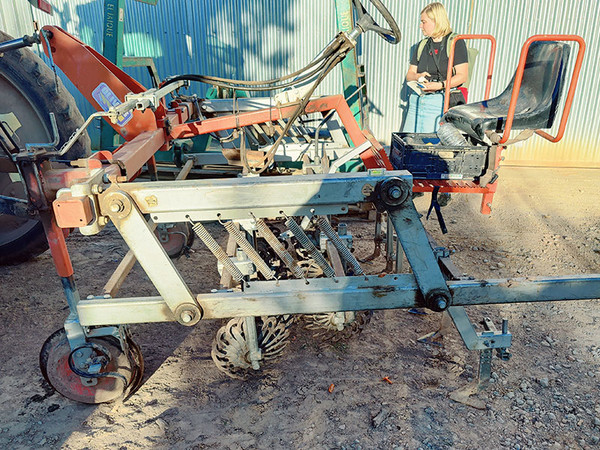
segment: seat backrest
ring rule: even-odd
[[[512,129],[544,129],[551,128],[556,116],[558,105],[563,87],[570,50],[570,46],[566,43],[553,41],[535,41],[530,46],[528,51],[513,121]],[[491,130],[497,132],[503,131],[506,121],[516,74],[506,88],[498,97],[482,102],[458,106],[450,109],[444,117],[444,121],[453,123],[460,129],[475,137],[483,139],[486,130]]]
[[[570,51],[570,46],[564,42],[546,41],[536,41],[531,44],[527,55],[515,116],[520,115],[518,127],[513,122],[513,128],[518,129],[528,128],[532,129],[551,128],[555,117],[560,97],[564,84],[564,79]],[[499,98],[507,104],[507,112],[515,79],[514,75],[511,81]]]

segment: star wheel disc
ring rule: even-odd
[[[232,319],[224,326],[219,329],[214,339],[211,354],[217,368],[232,378],[245,379],[253,371],[250,356],[250,352],[247,340],[246,324],[245,317]],[[280,355],[287,345],[291,326],[294,321],[293,315],[283,316],[265,316],[256,318],[258,344],[262,356],[261,361],[269,361]]]
[[[335,343],[349,339],[361,333],[366,326],[370,321],[374,311],[366,310],[364,311],[357,311],[352,314],[345,313],[345,319],[342,330],[338,330],[336,323],[334,321],[336,313],[329,313],[309,315],[303,316],[307,329],[315,331],[313,336],[318,338],[325,342]]]

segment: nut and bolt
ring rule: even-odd
[[[189,311],[183,311],[180,316],[182,322],[187,323],[191,322],[193,320],[194,316],[193,312]]]
[[[437,307],[440,310],[445,310],[447,307],[447,302],[445,297],[441,296],[440,296],[435,299],[435,303]]]
[[[395,199],[399,199],[402,195],[402,191],[399,187],[395,186],[388,191],[388,192],[391,198]]]
[[[124,209],[124,205],[122,201],[120,200],[114,200],[110,205],[109,210],[110,208],[111,212],[116,213],[122,212]]]
[[[427,296],[427,300],[426,304],[429,309],[440,312],[446,310],[450,302],[450,298],[444,293],[437,292],[433,292]]]

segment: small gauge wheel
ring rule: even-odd
[[[72,370],[72,356],[73,352],[70,347],[64,329],[59,329],[46,340],[40,352],[40,368],[44,377],[53,388],[62,395],[78,402],[89,404],[97,404],[110,402],[122,397],[134,381],[138,386],[141,381],[140,369],[141,353],[139,355],[139,347],[133,346],[134,357],[130,358],[123,352],[117,339],[110,336],[99,338],[91,338],[87,340],[86,347],[81,349],[88,352],[90,361],[105,360],[98,378],[90,379],[89,384]],[[80,369],[86,371],[85,367]]]

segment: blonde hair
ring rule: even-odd
[[[446,11],[444,7],[440,2],[434,2],[427,5],[421,12],[421,14],[425,13],[430,19],[434,21],[435,27],[432,36],[433,38],[437,38],[442,37],[452,32],[452,31]]]

